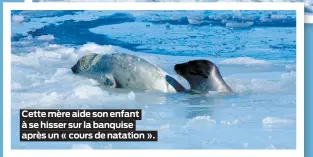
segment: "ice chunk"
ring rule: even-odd
[[[209,116],[198,116],[196,117],[195,117],[189,120],[184,127],[199,126],[201,126],[205,124],[216,124],[216,120],[213,119]]]
[[[128,99],[133,101],[134,99],[135,101],[135,95],[133,91],[132,91],[128,93]]]
[[[24,20],[24,16],[22,15],[13,15],[12,17],[12,21],[16,23],[22,23]]]
[[[267,117],[263,119],[262,122],[264,125],[268,125],[283,124],[290,124],[295,123],[295,120],[288,119],[284,118],[271,117]]]
[[[202,23],[204,19],[202,16],[187,16],[187,17],[189,24],[195,25],[199,25],[202,24]]]
[[[232,22],[227,22],[225,26],[229,28],[238,28],[236,29],[241,28],[247,28],[253,25],[255,23],[251,22],[240,22],[230,21]]]
[[[104,90],[103,92],[99,87],[87,85],[81,85],[77,87],[74,90],[75,96],[76,96],[81,99],[87,99],[92,96],[98,96],[104,94]]]
[[[37,37],[37,40],[46,41],[50,41],[55,39],[54,36],[55,35],[49,35],[51,34],[47,35],[42,35]]]

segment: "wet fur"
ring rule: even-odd
[[[92,53],[84,56],[71,68],[73,73],[90,78],[94,79],[103,84],[110,87],[115,88],[123,88],[143,90],[150,90],[166,92],[176,92],[185,91],[185,88],[177,81],[166,73],[165,71],[143,59],[133,55],[121,53],[107,54],[103,55],[97,54]]]
[[[194,60],[185,63],[177,64],[176,64],[174,68],[175,72],[187,80],[189,83],[192,91],[196,93],[205,93],[211,91],[216,91],[226,93],[234,92],[232,90],[226,83],[223,79],[218,68],[215,64],[210,61],[206,60]]]

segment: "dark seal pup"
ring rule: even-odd
[[[193,92],[198,93],[205,93],[211,91],[216,91],[225,93],[232,92],[234,92],[232,90],[226,83],[223,79],[218,68],[215,64],[210,61],[206,60],[195,60],[184,63],[178,64],[176,64],[174,68],[175,72],[184,78],[189,82],[191,89],[189,89]]]

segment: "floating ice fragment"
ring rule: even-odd
[[[221,121],[221,124],[228,125],[228,126],[235,125],[240,123],[240,120],[237,119],[233,121]]]
[[[16,23],[22,23],[24,20],[24,16],[22,15],[16,15],[12,16],[12,21]]]
[[[232,22],[227,22],[225,26],[229,28],[238,28],[236,29],[241,28],[247,28],[253,25],[255,23],[251,22],[240,22],[230,21]]]
[[[167,28],[165,29],[170,29],[171,28],[169,23],[166,23],[165,27]]]
[[[131,100],[135,100],[135,95],[133,91],[132,91],[128,93],[128,99]]]
[[[189,24],[194,25],[198,25],[202,24],[202,23],[204,19],[202,16],[187,16],[187,17]]]
[[[296,122],[293,120],[282,118],[271,117],[267,117],[263,119],[262,122],[264,125],[268,125],[279,124],[290,124]]]
[[[209,116],[199,116],[195,117],[189,120],[184,127],[195,126],[203,126],[203,124],[216,124],[216,120],[210,118],[212,117]]]
[[[74,93],[78,98],[82,99],[86,99],[92,96],[96,96],[104,94],[103,93],[103,91],[98,87],[96,87],[88,85],[82,85],[80,86],[79,86],[74,89]]]
[[[276,20],[281,20],[286,19],[286,16],[282,15],[271,15],[271,19]]]
[[[55,39],[54,35],[49,35],[51,34],[47,35],[42,35],[37,37],[37,40],[46,41],[50,41]]]

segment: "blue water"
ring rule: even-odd
[[[296,143],[296,42],[295,11],[142,11],[12,11],[12,17],[12,103],[12,149],[102,149],[106,148],[111,149],[295,149]],[[174,64],[200,58],[213,61],[219,68],[226,82],[238,95],[233,96],[224,96],[214,92],[202,95],[182,93],[171,94],[139,91],[133,91],[129,89],[109,89],[101,87],[98,82],[72,74],[70,67],[83,55],[90,52],[105,54],[120,52],[133,54],[141,57],[162,68],[189,89],[188,83],[184,79],[177,76],[173,70]],[[143,110],[143,120],[137,122],[137,130],[158,130],[159,137],[157,142],[19,142],[19,108],[80,108],[107,109],[119,108],[123,109],[136,108]]]

